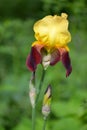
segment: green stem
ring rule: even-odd
[[[32,110],[32,130],[35,130],[36,118],[36,107],[33,107]]]
[[[36,104],[37,104],[41,90],[41,86],[42,87],[45,75],[45,72],[47,72],[43,69],[42,75],[38,89],[37,97],[36,98]]]
[[[44,121],[42,130],[45,130],[47,121],[47,117],[44,117]]]
[[[45,70],[43,69],[42,75],[38,89],[39,90],[36,97],[35,105],[36,106],[32,107],[32,130],[35,130],[36,124],[36,107],[39,97],[42,85],[43,85],[43,83],[45,75]],[[35,86],[35,73],[34,71],[32,78],[32,80]]]

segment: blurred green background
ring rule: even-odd
[[[52,86],[53,95],[52,100],[51,113],[48,120],[46,130],[87,130],[87,44],[86,46],[87,38],[87,0],[13,0],[15,1],[9,0],[0,0],[0,130],[31,130],[31,107],[28,95],[28,89],[29,91],[28,85],[31,74],[27,69],[25,64],[27,56],[30,50],[31,43],[35,40],[34,37],[33,26],[34,22],[43,17],[50,14],[52,15],[56,14],[60,15],[62,12],[66,12],[69,16],[68,18],[70,22],[69,27],[72,37],[72,41],[69,45],[70,49],[70,55],[72,63],[73,69],[72,74],[67,79],[65,76],[65,70],[61,63],[56,64],[54,67],[49,67],[47,71],[42,90],[43,93],[49,82]],[[41,93],[40,102],[37,108],[38,113],[37,114],[37,130],[41,130],[43,123],[43,118],[41,114],[42,99],[43,97]],[[42,69],[40,64],[37,70],[37,86],[39,82],[41,75],[41,71]]]

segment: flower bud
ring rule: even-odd
[[[47,117],[49,115],[50,111],[51,97],[51,86],[49,85],[46,90],[44,96],[43,104],[42,109],[42,114],[45,116],[43,117]]]
[[[35,75],[34,72],[30,80],[29,85],[29,93],[30,101],[33,108],[35,105],[36,94],[35,81]]]

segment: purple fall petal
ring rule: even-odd
[[[26,64],[29,70],[30,69],[31,71],[35,71],[37,67],[37,66],[41,61],[41,56],[39,52],[37,51],[36,47],[32,47],[31,50],[31,51],[27,58],[26,63]]]
[[[64,52],[61,57],[61,60],[63,64],[66,69],[66,77],[68,77],[72,71],[71,61],[70,60],[69,53],[68,52]]]
[[[59,60],[60,62],[60,52],[57,50],[59,49],[55,49],[51,54],[50,66],[51,65],[55,65]]]

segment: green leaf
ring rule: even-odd
[[[71,118],[64,118],[58,121],[55,121],[52,125],[52,130],[80,130],[80,124],[79,120],[78,120]]]
[[[5,54],[15,55],[16,51],[15,47],[9,46],[0,46],[0,53]]]
[[[78,115],[80,111],[80,106],[79,102],[75,102],[70,100],[71,101],[66,102],[62,102],[58,101],[59,102],[53,102],[52,107],[52,111],[57,117],[68,116],[78,116]]]

